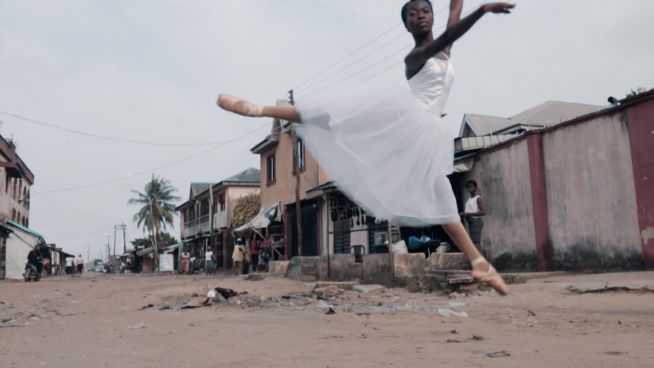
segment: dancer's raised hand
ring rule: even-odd
[[[515,8],[515,4],[506,3],[502,2],[499,2],[495,3],[490,3],[482,5],[482,9],[486,12],[488,13],[488,12],[497,14],[501,13],[508,14],[511,12],[511,9]]]

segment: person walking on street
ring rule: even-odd
[[[250,263],[252,266],[252,271],[255,272],[257,271],[258,262],[259,254],[259,246],[256,237],[253,237],[250,242],[250,257],[251,259]]]
[[[205,270],[206,274],[208,274],[212,272],[213,266],[213,259],[212,261],[213,256],[213,252],[209,247],[205,253]]]
[[[79,277],[83,273],[84,267],[84,261],[85,261],[81,254],[80,253],[76,259],[76,267],[78,275]]]
[[[234,274],[238,276],[242,273],[243,264],[245,260],[246,256],[246,249],[243,241],[240,237],[236,243],[232,256],[233,260],[233,266]]]
[[[190,259],[191,257],[189,251],[188,253],[188,249],[184,249],[184,250],[181,255],[181,273],[186,274],[189,272],[190,263]]]

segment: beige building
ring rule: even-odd
[[[0,280],[4,277],[7,259],[7,240],[10,229],[6,226],[6,221],[10,221],[27,227],[29,223],[30,189],[34,180],[34,176],[27,166],[17,154],[15,145],[11,140],[7,140],[0,136]]]
[[[180,215],[180,236],[185,248],[189,250],[194,257],[203,258],[206,249],[213,247],[213,251],[217,256],[217,265],[226,269],[230,266],[231,254],[233,246],[230,236],[230,230],[233,224],[234,207],[241,197],[252,194],[258,194],[260,190],[259,178],[260,174],[259,170],[250,168],[217,183],[192,183],[188,200],[176,208]]]

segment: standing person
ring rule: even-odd
[[[76,264],[77,272],[80,277],[83,272],[84,268],[84,259],[82,256],[82,254],[79,254],[76,260]]]
[[[467,224],[469,236],[476,247],[482,254],[484,253],[481,247],[481,232],[484,225],[481,217],[485,215],[485,205],[483,200],[481,197],[476,181],[472,180],[468,180],[464,185],[470,196],[470,198],[466,201],[464,210],[466,211],[460,215],[464,218]]]
[[[501,276],[479,252],[468,235],[459,216],[454,195],[447,176],[453,171],[453,141],[451,131],[440,118],[453,82],[453,72],[449,57],[452,44],[467,32],[487,13],[509,13],[515,5],[500,2],[484,4],[465,18],[459,20],[464,0],[451,0],[450,13],[447,30],[436,38],[433,33],[433,7],[429,0],[411,0],[404,5],[401,11],[402,21],[416,44],[404,59],[405,73],[410,89],[366,84],[346,90],[334,90],[297,98],[295,106],[259,106],[229,95],[220,95],[217,103],[221,108],[241,115],[253,117],[268,117],[290,121],[313,155],[342,191],[373,216],[401,226],[428,226],[440,223],[472,264],[472,276],[479,281],[491,285],[499,294],[506,295],[509,291]]]
[[[213,268],[213,259],[212,261],[213,255],[213,251],[209,247],[205,253],[205,271],[207,274],[211,273],[211,272]]]
[[[181,255],[181,273],[187,274],[189,272],[189,268],[191,260],[191,258],[190,254],[186,248],[185,248]]]
[[[234,274],[238,276],[242,273],[243,264],[245,260],[246,254],[246,249],[243,241],[240,237],[237,241],[232,254],[233,262],[233,266]]]
[[[252,266],[252,271],[255,272],[257,271],[258,262],[259,254],[259,247],[258,242],[255,235],[253,237],[250,242],[250,263]]]

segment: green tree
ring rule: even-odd
[[[146,184],[143,192],[132,190],[136,197],[129,200],[127,204],[141,206],[138,212],[134,215],[133,220],[138,226],[148,230],[151,237],[153,237],[155,249],[155,266],[158,270],[158,251],[157,240],[159,240],[161,229],[166,229],[168,225],[174,227],[173,222],[175,210],[175,206],[174,201],[178,201],[181,198],[175,195],[176,189],[172,186],[168,180],[153,174],[151,180]]]

